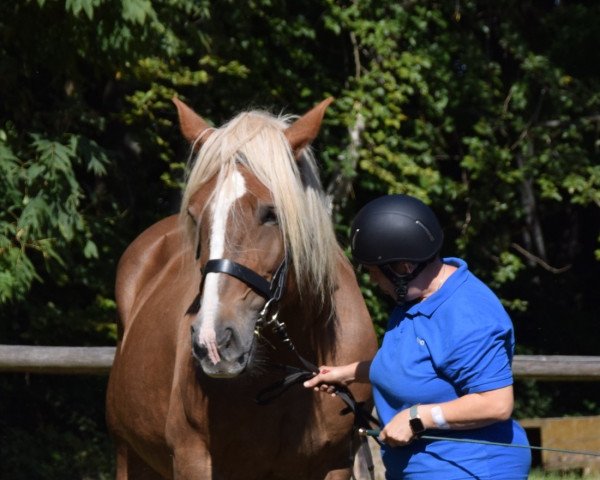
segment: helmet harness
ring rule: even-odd
[[[408,292],[408,284],[420,274],[429,263],[437,256],[435,255],[426,261],[418,264],[412,272],[405,274],[398,274],[393,268],[390,263],[381,264],[378,267],[383,274],[391,281],[394,286],[395,297],[396,304],[400,306],[404,305],[406,302],[406,296]]]

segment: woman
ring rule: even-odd
[[[355,261],[367,269],[372,280],[398,304],[391,314],[381,347],[372,361],[340,366],[323,366],[315,377],[304,383],[307,388],[333,393],[337,384],[347,385],[353,382],[371,382],[379,418],[383,426],[379,438],[383,442],[382,453],[387,479],[484,479],[521,480],[527,478],[531,461],[529,449],[458,441],[419,439],[422,434],[484,441],[527,445],[526,433],[511,417],[513,406],[513,382],[511,364],[514,348],[514,336],[511,320],[492,291],[469,271],[465,262],[456,258],[440,258],[439,254],[443,241],[443,233],[435,214],[418,199],[404,195],[390,195],[372,201],[359,212],[352,225],[352,254]]]

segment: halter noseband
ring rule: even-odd
[[[200,288],[200,292],[202,292],[204,279],[207,273],[224,273],[239,279],[250,287],[257,293],[265,298],[269,304],[278,302],[281,298],[285,289],[285,285],[289,266],[288,256],[286,255],[275,272],[270,282],[254,271],[238,263],[228,259],[212,259],[208,261],[202,270],[203,278]]]

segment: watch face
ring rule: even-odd
[[[425,431],[425,428],[420,418],[416,417],[418,418],[412,418],[409,420],[409,424],[411,428],[411,429],[415,435],[419,434]]]

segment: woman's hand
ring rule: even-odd
[[[356,364],[349,364],[351,365],[337,366],[323,366],[319,367],[319,372],[312,378],[304,382],[304,387],[309,388],[314,388],[315,391],[321,391],[335,395],[336,385],[341,385],[346,386],[353,382],[355,378]]]
[[[312,378],[303,383],[306,388],[313,388],[317,391],[321,391],[335,395],[336,385],[347,386],[354,382],[365,383],[369,383],[369,371],[372,360],[364,360],[341,366],[323,366],[319,367],[319,372]]]
[[[380,431],[379,440],[393,447],[400,446],[404,446],[410,443],[415,438],[409,423],[409,409],[405,409],[396,414],[388,424]]]

